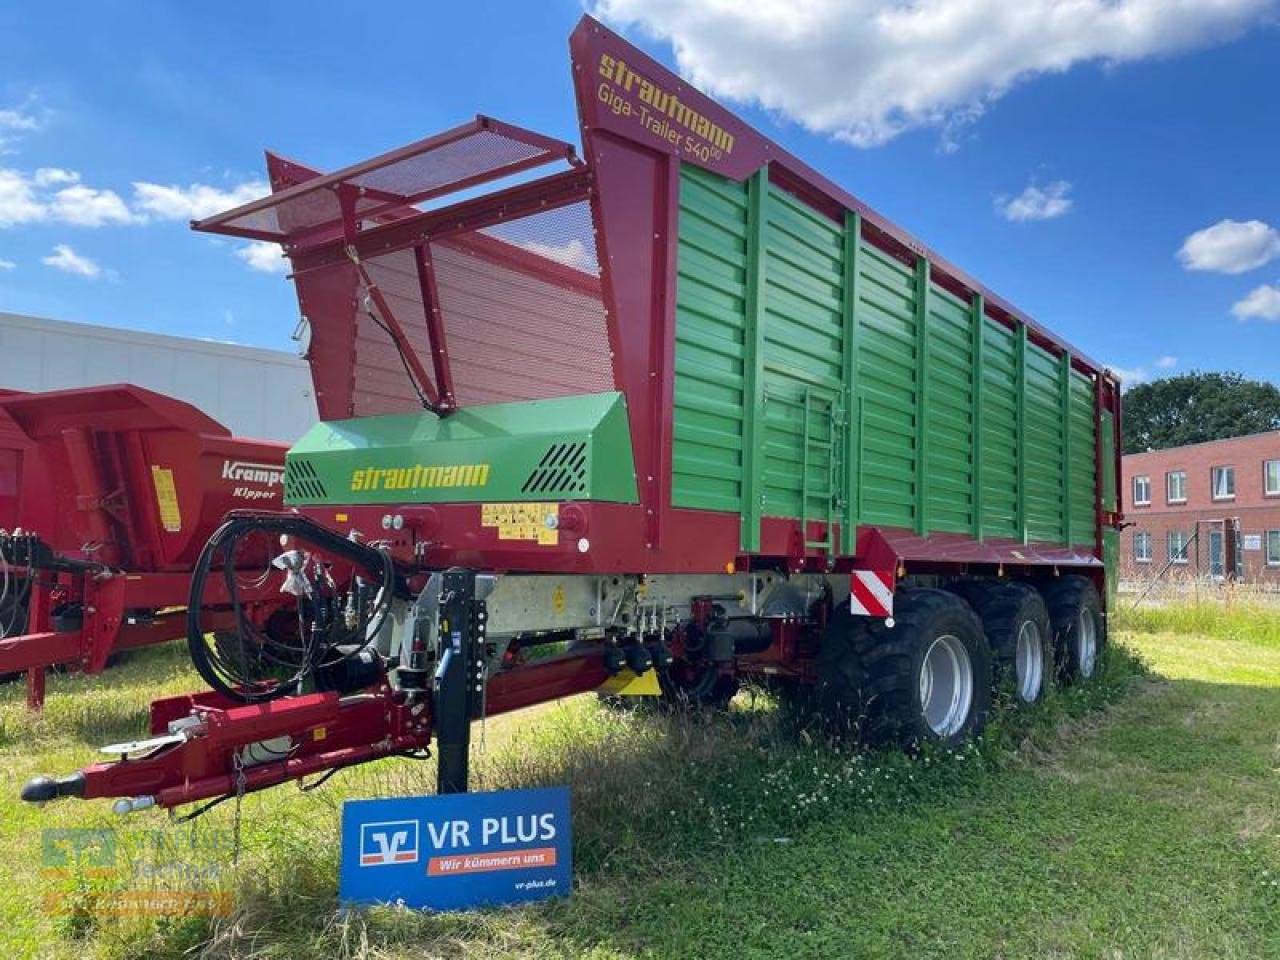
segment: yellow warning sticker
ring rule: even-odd
[[[168,532],[179,532],[182,528],[181,516],[172,469],[151,465],[158,509],[163,528]]]
[[[547,517],[558,517],[558,505],[554,503],[484,503],[482,507],[481,526],[497,529],[499,540],[513,540],[532,541],[542,545],[558,545],[558,530],[547,525]]]
[[[662,693],[655,669],[646,670],[643,675],[637,675],[629,669],[623,669],[617,674],[606,680],[599,689],[605,692],[623,696],[658,696]]]

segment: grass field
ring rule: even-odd
[[[51,916],[41,907],[45,895],[166,885],[130,877],[132,861],[148,861],[141,831],[174,831],[157,811],[120,820],[99,802],[28,808],[15,800],[20,784],[36,772],[66,772],[92,759],[96,745],[137,735],[152,696],[197,686],[178,647],[148,651],[99,679],[55,678],[44,717],[30,718],[16,686],[0,691],[0,879],[0,957],[123,957],[402,958],[432,956],[645,957],[1280,958],[1280,613],[1237,606],[1226,613],[1171,607],[1124,616],[1095,684],[1058,693],[1040,709],[1002,712],[982,743],[958,753],[918,757],[830,750],[795,714],[766,695],[740,697],[728,717],[615,715],[582,698],[488,724],[477,771],[486,788],[571,782],[574,791],[576,891],[569,901],[510,911],[430,916],[387,907],[343,916],[335,900],[338,810],[343,797],[430,791],[434,765],[395,760],[340,774],[317,793],[281,788],[245,799],[239,865],[222,848],[199,855],[213,886],[234,892],[236,911],[226,920]],[[43,827],[117,827],[117,871],[106,877],[42,873]],[[228,803],[199,822],[209,838],[229,836],[233,814]]]

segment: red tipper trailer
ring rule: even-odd
[[[224,797],[435,743],[441,791],[466,790],[470,720],[599,687],[724,706],[742,678],[768,678],[786,690],[815,686],[832,722],[890,742],[954,744],[982,730],[995,683],[1032,702],[1052,683],[1088,680],[1099,664],[1118,515],[1119,382],[1098,364],[587,16],[569,41],[584,150],[486,117],[327,175],[268,154],[273,195],[195,224],[195,229],[282,244],[292,264],[321,421],[288,452],[285,514],[241,514],[216,533],[194,573],[192,610],[241,536],[266,533],[288,539],[280,564],[311,644],[301,657],[242,626],[235,641],[213,646],[197,613],[187,629],[193,662],[212,690],[154,703],[151,740],[121,748],[131,759],[29,784],[24,797],[118,797],[121,811]],[[555,162],[562,170],[532,179],[529,171]],[[552,642],[562,653],[530,656]],[[271,648],[271,670],[254,665]]]
[[[65,664],[94,674],[102,670],[113,652],[183,636],[190,572],[202,547],[227,511],[246,506],[279,506],[282,500],[284,445],[233,438],[224,426],[188,404],[132,385],[109,386],[0,396],[0,624],[0,675],[27,671],[29,700],[36,707],[43,701],[45,668]],[[261,618],[279,607],[274,588],[263,585],[244,588],[243,604]],[[237,558],[242,575],[262,575],[272,556],[262,543],[255,553]],[[211,595],[211,629],[232,623],[225,601]]]

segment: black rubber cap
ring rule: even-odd
[[[62,797],[74,796],[78,797],[83,795],[85,783],[83,773],[76,773],[57,779],[43,776],[33,778],[22,788],[21,799],[27,802],[42,803]]]

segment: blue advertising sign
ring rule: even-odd
[[[398,901],[412,908],[451,910],[537,900],[570,894],[572,868],[569,790],[565,787],[344,802],[339,900],[348,905]]]

